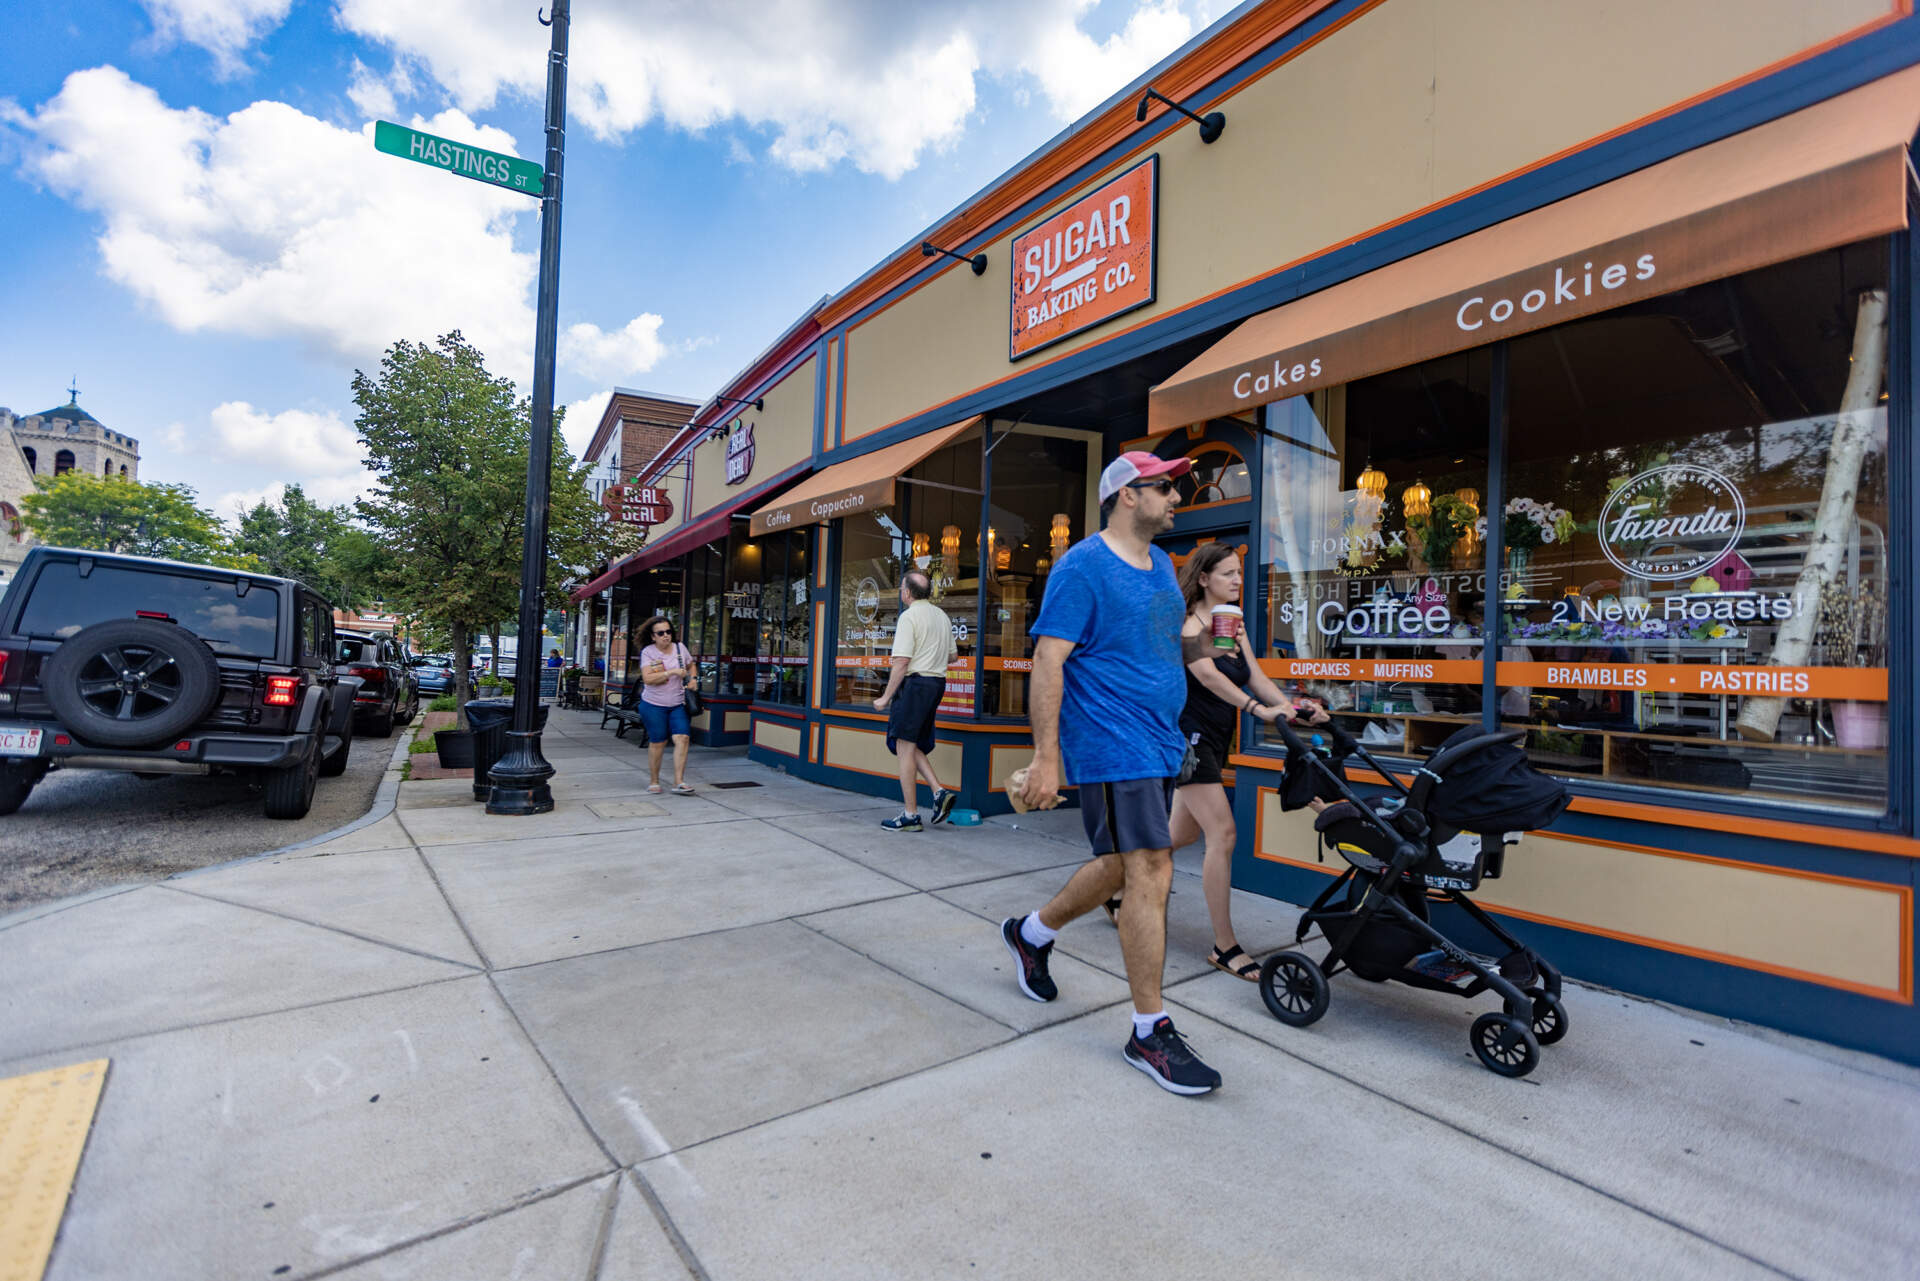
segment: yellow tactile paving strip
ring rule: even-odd
[[[0,1080],[0,1281],[41,1281],[77,1170],[110,1063],[103,1059]]]

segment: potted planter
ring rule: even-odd
[[[473,731],[448,728],[436,732],[435,743],[441,767],[450,769],[473,768],[474,762]]]
[[[1836,743],[1843,748],[1865,750],[1878,750],[1887,748],[1888,740],[1885,704],[1855,701],[1837,701],[1830,706]]]

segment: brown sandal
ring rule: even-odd
[[[1249,956],[1237,944],[1223,951],[1216,946],[1210,951],[1208,962],[1213,967],[1247,981],[1258,982],[1261,967],[1258,962]]]

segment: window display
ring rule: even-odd
[[[947,693],[941,704],[942,714],[970,716],[975,712],[973,677],[984,535],[980,528],[981,439],[977,427],[928,457],[898,479],[896,505],[840,519],[838,634],[836,638],[834,702],[864,708],[886,688],[895,620],[899,612],[899,576],[909,563],[925,570],[933,581],[933,602],[949,614],[960,654],[949,671]]]
[[[1527,744],[1540,764],[1607,781],[1783,798],[1878,812],[1886,805],[1886,627],[1890,572],[1886,447],[1886,254],[1877,243],[1840,249],[1647,301],[1512,342],[1506,558],[1501,610],[1505,639],[1499,698],[1502,721],[1534,727]]]
[[[1488,483],[1489,356],[1477,351],[1430,362],[1273,405],[1267,426],[1260,593],[1271,673],[1324,699],[1370,747],[1418,752],[1480,717],[1486,584],[1484,534],[1478,524]]]
[[[760,540],[762,568],[757,600],[752,607],[758,615],[758,643],[754,692],[756,700],[801,705],[807,701],[809,624],[809,552],[811,530],[801,530],[768,535]]]
[[[1889,597],[1893,586],[1887,456],[1888,261],[1883,243],[1850,246],[1640,302],[1504,343],[1505,403],[1495,404],[1490,347],[1273,404],[1264,427],[1261,610],[1271,673],[1323,697],[1370,745],[1416,758],[1462,724],[1487,717],[1529,730],[1525,745],[1537,766],[1595,782],[1710,792],[1872,814],[1887,807]],[[1507,422],[1498,492],[1487,462],[1495,415]],[[1483,699],[1485,637],[1498,633],[1494,686]]]
[[[979,711],[982,716],[1024,719],[1027,714],[1026,693],[1032,653],[1030,630],[1054,560],[1098,526],[1097,504],[1089,488],[1089,476],[1098,471],[1099,439],[1094,433],[1028,425],[997,437],[990,458],[990,517],[986,540],[994,550],[982,562],[987,604],[981,641],[984,656]]]

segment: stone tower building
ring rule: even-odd
[[[0,406],[0,577],[10,577],[33,540],[19,521],[21,499],[34,488],[35,478],[75,471],[94,476],[138,480],[139,452],[138,441],[106,427],[77,404],[77,392],[70,391],[69,403],[24,418]]]

